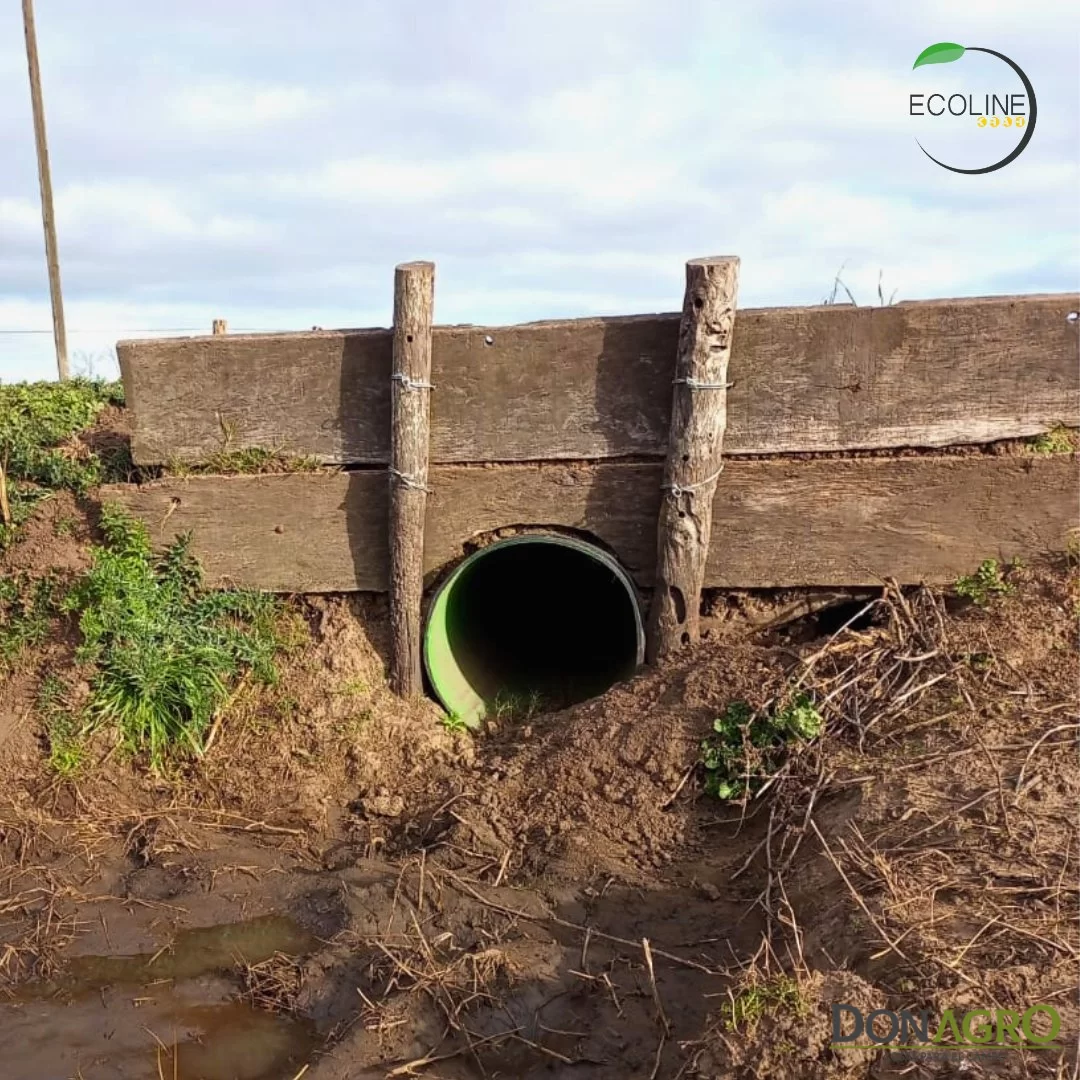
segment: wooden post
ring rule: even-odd
[[[212,335],[217,336],[227,334],[227,320],[223,319],[214,319],[212,325]]]
[[[392,689],[403,698],[418,695],[422,690],[421,645],[421,607],[423,584],[424,529],[428,472],[434,278],[435,266],[430,261],[401,264],[395,268],[394,301],[389,536],[390,558],[390,602],[392,645],[390,680]]]
[[[51,178],[32,0],[23,0],[22,5],[35,137],[45,243],[58,371],[59,379],[66,380],[69,376],[69,367],[56,235]]]
[[[739,259],[730,255],[689,261],[686,267],[686,286],[679,338],[671,421],[658,526],[658,547],[655,586],[650,610],[647,657],[651,664],[684,644],[698,641],[701,592],[710,542],[713,497],[722,466],[722,445],[726,422],[726,387],[737,295]]]

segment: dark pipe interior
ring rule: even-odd
[[[473,563],[455,584],[448,605],[449,643],[455,660],[470,683],[494,712],[559,708],[596,695],[633,673],[637,663],[637,615],[633,598],[611,570],[582,551],[554,544],[539,542],[497,547]]]

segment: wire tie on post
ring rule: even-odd
[[[416,478],[391,467],[388,471],[390,475],[397,478],[398,482],[405,487],[430,493],[433,490],[425,484],[420,482]]]
[[[434,384],[425,381],[413,380],[403,373],[394,373],[391,377],[391,381],[400,383],[403,389],[410,390],[430,390],[434,389]]]
[[[720,468],[713,474],[705,479],[696,483],[687,485],[681,485],[674,483],[661,485],[662,490],[667,490],[672,498],[677,498],[681,495],[706,486],[716,481],[722,473],[725,465],[721,464]]]
[[[683,378],[674,378],[673,384],[685,384],[690,391],[701,390],[719,390],[729,388],[735,384],[729,382],[723,383],[705,382],[697,380],[692,377],[687,377]]]

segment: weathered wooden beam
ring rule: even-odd
[[[688,261],[672,400],[672,415],[658,520],[656,578],[649,616],[646,656],[650,664],[699,638],[700,597],[710,547],[713,497],[722,467],[723,436],[726,426],[726,391],[738,289],[739,259],[733,255]]]
[[[725,455],[808,452],[984,442],[1036,434],[1060,423],[1080,427],[1080,369],[1076,363],[1079,325],[1066,319],[1080,304],[1076,294],[911,302],[885,307],[740,308],[732,349]],[[433,463],[609,458],[665,455],[680,316],[676,314],[561,321],[509,327],[434,327],[432,371],[439,391],[432,403],[430,456]],[[132,455],[139,465],[204,459],[222,448],[223,423],[231,434],[230,448],[263,447],[333,463],[386,464],[389,460],[391,331],[348,330],[121,342],[117,348],[134,425]]]
[[[808,460],[728,460],[713,505],[712,542],[705,577],[706,587],[872,586],[891,576],[903,583],[946,582],[971,571],[985,558],[1029,557],[1066,548],[1066,532],[1078,524],[1077,456],[997,456],[983,454]],[[387,591],[389,576],[386,470],[371,470],[255,476],[196,476],[103,488],[101,498],[122,504],[148,524],[154,542],[161,545],[192,529],[194,548],[212,585],[234,584],[285,592]],[[652,586],[662,469],[659,464],[606,463],[593,465],[431,466],[426,516],[424,569],[429,579],[464,554],[465,545],[479,535],[510,525],[555,526],[588,533],[610,548],[641,587]]]
[[[421,261],[397,265],[394,280],[394,308],[389,517],[389,553],[391,642],[390,687],[402,697],[422,694],[421,642],[425,513],[428,476],[433,306],[435,264]]]

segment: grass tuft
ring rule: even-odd
[[[804,1015],[807,1011],[807,1006],[797,982],[789,976],[781,975],[766,982],[751,982],[721,1006],[721,1016],[727,1028],[732,1031],[752,1030],[763,1016],[786,1012]]]
[[[44,721],[49,748],[48,761],[49,766],[60,778],[67,779],[75,775],[83,765],[85,754],[82,725],[75,714],[66,704],[64,683],[54,674],[49,674],[43,681],[38,693],[37,708]]]
[[[730,703],[723,714],[713,722],[713,731],[701,744],[701,760],[706,773],[704,788],[706,793],[720,799],[737,799],[759,790],[767,778],[776,772],[783,760],[786,748],[791,742],[808,741],[820,735],[824,726],[823,718],[808,695],[800,693],[770,712],[755,712],[745,700]]]
[[[543,697],[536,689],[520,692],[515,692],[508,689],[500,689],[492,700],[486,707],[486,717],[499,723],[531,720],[546,707]]]
[[[206,474],[242,475],[291,473],[321,471],[324,467],[317,458],[308,456],[290,456],[281,451],[257,447],[251,447],[233,450],[221,449],[199,463],[175,461],[169,463],[167,471],[170,475],[179,476]]]
[[[190,536],[179,537],[158,560],[153,557],[146,527],[116,507],[105,505],[100,520],[106,543],[93,551],[93,567],[64,598],[63,608],[78,615],[83,640],[76,657],[97,667],[86,712],[91,725],[115,724],[128,751],[147,753],[153,770],[161,771],[169,755],[180,750],[200,755],[214,715],[225,703],[237,678],[245,671],[264,684],[276,682],[275,654],[289,643],[281,606],[272,595],[251,591],[203,592],[201,569],[189,550]]]
[[[30,581],[25,575],[0,577],[0,673],[10,668],[25,648],[42,643],[48,635],[54,610],[55,582],[48,577]]]

